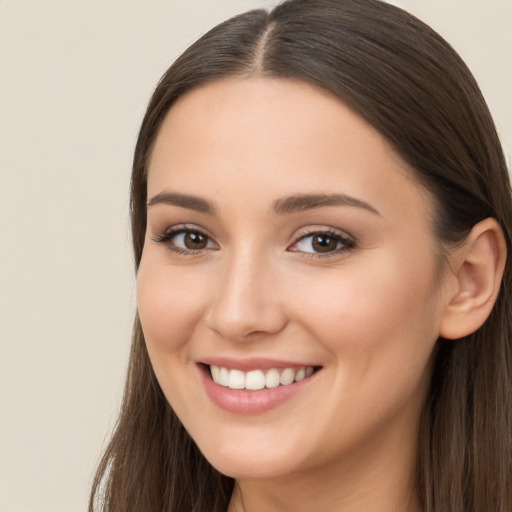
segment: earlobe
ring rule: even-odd
[[[498,294],[505,265],[507,252],[505,240],[500,226],[494,218],[487,218],[474,226],[461,247],[455,251],[450,261],[455,285],[447,298],[447,304],[443,313],[440,326],[440,336],[447,339],[458,339],[466,336],[476,331],[487,319],[495,303]]]

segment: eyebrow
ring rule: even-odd
[[[280,215],[285,215],[324,207],[335,206],[345,206],[361,208],[380,216],[380,213],[375,208],[365,201],[343,194],[298,194],[276,200],[273,204],[272,209],[273,213]],[[147,207],[151,207],[158,204],[162,204],[181,207],[212,215],[216,213],[216,209],[214,205],[205,199],[192,195],[169,192],[162,192],[151,198],[147,203]]]
[[[162,204],[181,207],[194,210],[202,213],[215,214],[216,209],[213,204],[202,198],[195,196],[184,194],[166,192],[162,192],[151,198],[147,203],[147,207],[151,207],[158,204]]]
[[[345,206],[362,208],[380,216],[379,211],[365,201],[343,194],[298,194],[275,201],[273,205],[273,211],[279,215],[290,214],[303,211],[325,207],[334,206]]]

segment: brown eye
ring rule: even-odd
[[[321,233],[313,236],[311,241],[312,247],[315,252],[321,253],[325,253],[329,252],[334,251],[338,248],[339,239],[326,234]]]
[[[183,242],[184,246],[188,249],[193,250],[198,250],[205,249],[208,245],[208,237],[199,232],[192,231],[184,232]]]
[[[218,250],[219,248],[217,244],[213,242],[209,236],[202,232],[194,229],[178,228],[172,228],[161,235],[153,238],[154,241],[165,245],[171,251],[179,253],[193,253],[201,251],[214,250]]]
[[[355,242],[351,239],[339,233],[327,231],[316,231],[303,236],[296,241],[289,249],[292,252],[300,252],[313,255],[335,255],[347,251],[349,251],[355,247]]]

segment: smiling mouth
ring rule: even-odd
[[[234,390],[246,390],[253,391],[288,386],[301,381],[313,375],[321,367],[308,366],[293,368],[283,368],[257,369],[246,372],[238,369],[231,369],[211,364],[209,367],[209,372],[213,382],[221,386]]]

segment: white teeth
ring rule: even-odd
[[[216,382],[219,382],[220,380],[220,368],[212,365],[210,368],[213,380]]]
[[[283,385],[288,385],[294,382],[295,378],[295,370],[291,369],[292,368],[288,368],[282,371],[280,378],[280,383]]]
[[[268,388],[274,388],[280,385],[280,378],[279,371],[276,369],[271,369],[269,370],[268,370],[265,376],[265,386]]]
[[[229,380],[228,387],[231,389],[244,389],[245,387],[245,373],[239,370],[230,370],[229,373]]]
[[[245,388],[251,390],[259,390],[264,388],[266,380],[264,373],[260,370],[255,370],[253,371],[247,372],[246,377],[246,381]],[[214,381],[216,380],[213,376],[213,372],[212,370],[212,376]],[[213,365],[212,368],[213,369]]]
[[[305,368],[300,368],[297,372],[295,376],[295,381],[298,382],[304,379],[305,377]]]
[[[229,386],[229,372],[230,371],[225,368],[220,368],[219,371],[219,377],[218,384],[227,387]]]
[[[227,368],[210,365],[211,376],[214,382],[225,387],[237,390],[245,389],[254,391],[266,388],[274,388],[280,385],[286,386],[310,376],[314,373],[314,366],[295,368],[276,369],[262,370],[254,370],[247,372],[235,369],[228,370]]]

